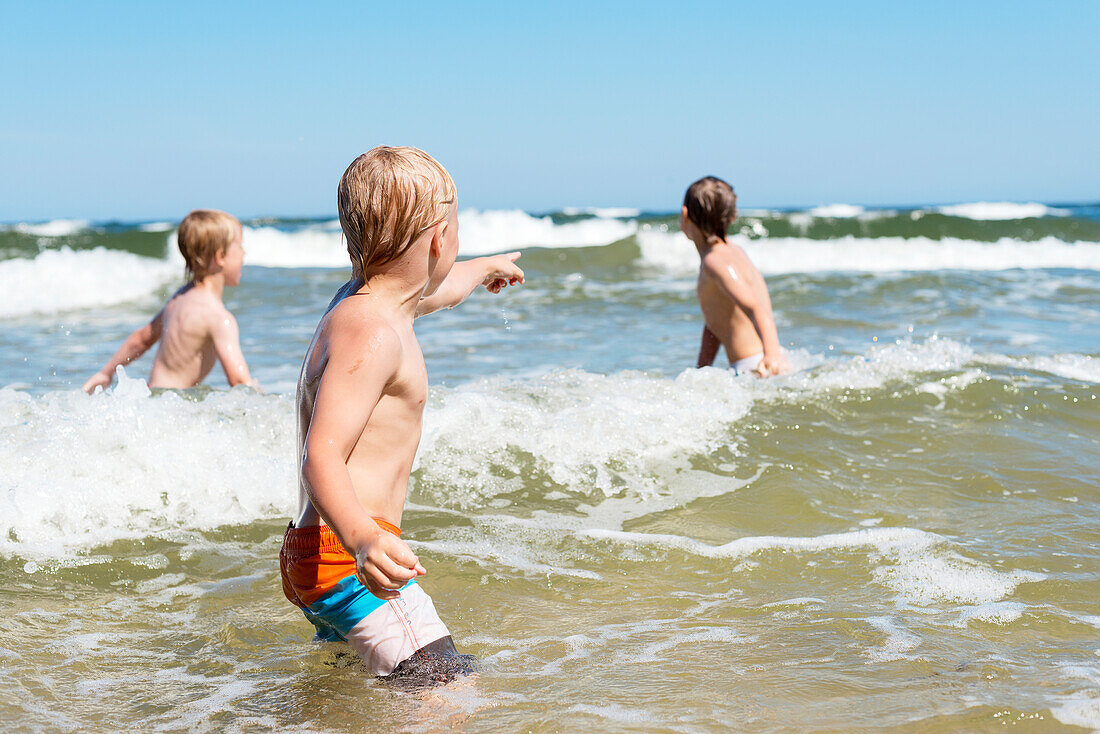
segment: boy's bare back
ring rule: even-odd
[[[155,388],[189,388],[202,382],[208,375],[217,361],[222,361],[230,385],[250,382],[247,367],[240,348],[238,327],[235,319],[219,298],[206,290],[188,285],[174,295],[158,316],[162,332],[148,382],[149,386]]]
[[[745,309],[747,303],[751,309],[768,299],[767,289],[762,276],[741,247],[731,243],[714,245],[702,260],[697,283],[697,295],[706,326],[718,339],[725,348],[731,363],[763,352],[763,343]],[[738,281],[743,296],[736,300],[728,296],[728,280]]]

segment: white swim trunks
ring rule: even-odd
[[[730,369],[734,371],[735,375],[747,374],[755,370],[763,359],[764,356],[762,352],[754,355],[738,360],[730,365]]]

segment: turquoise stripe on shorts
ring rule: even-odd
[[[303,610],[307,619],[317,627],[319,638],[324,640],[337,639],[346,639],[352,628],[373,612],[385,605],[386,601],[375,596],[363,585],[355,575],[350,575],[336,584],[328,593]],[[410,581],[400,590],[403,591],[415,583],[415,579]]]

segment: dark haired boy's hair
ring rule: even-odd
[[[729,227],[737,216],[736,195],[732,186],[725,181],[713,176],[706,176],[696,181],[689,186],[685,194],[683,204],[691,221],[699,227],[709,242],[713,239],[724,241]]]

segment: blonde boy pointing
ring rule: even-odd
[[[305,357],[298,384],[300,507],[284,538],[281,560],[284,593],[315,626],[318,640],[346,639],[373,673],[428,685],[448,680],[468,669],[468,661],[457,653],[449,631],[415,578],[427,572],[399,534],[409,475],[420,437],[428,384],[424,360],[412,324],[416,317],[458,304],[481,285],[494,292],[525,279],[513,253],[455,263],[459,247],[456,190],[450,175],[430,155],[413,148],[378,147],[357,158],[344,173],[338,191],[339,214],[353,268],[352,279],[339,289],[320,322]]]

